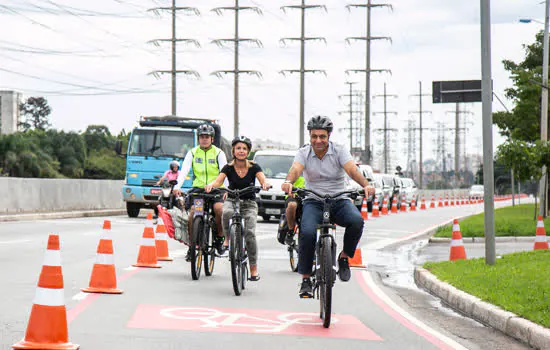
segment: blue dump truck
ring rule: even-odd
[[[155,209],[162,189],[154,185],[169,167],[169,163],[174,160],[181,163],[187,153],[198,144],[196,129],[199,125],[206,123],[211,124],[215,130],[214,144],[225,152],[229,160],[231,156],[230,142],[223,138],[220,125],[213,120],[170,116],[155,117],[151,116],[142,116],[139,121],[139,126],[133,129],[128,143],[125,182],[122,189],[123,199],[126,203],[128,217],[138,217],[141,208]],[[192,171],[184,182],[183,188],[190,188],[192,183]],[[119,140],[115,145],[115,151],[122,156],[122,144]]]

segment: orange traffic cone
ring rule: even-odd
[[[429,208],[431,208],[431,209],[436,207],[435,204],[435,195],[433,194],[432,193],[431,200]]]
[[[368,220],[368,211],[367,207],[366,198],[363,198],[361,209],[361,215],[363,219],[364,220]]]
[[[450,252],[450,261],[461,260],[467,260],[466,255],[459,224],[457,219],[454,219],[453,224],[452,232],[452,236]]]
[[[394,214],[398,213],[397,202],[397,198],[396,200],[395,194],[392,201],[391,212],[392,213],[396,213]]]
[[[534,250],[545,250],[549,249],[549,245],[546,236],[546,234],[543,220],[541,216],[538,216],[538,220],[536,230],[536,234],[534,246]]]
[[[465,195],[461,196],[461,205],[465,205],[466,203],[465,196],[463,196]]]
[[[406,196],[404,195],[402,195],[401,205],[400,207],[400,211],[404,212],[408,212],[407,211]]]
[[[382,209],[381,214],[384,215],[388,215],[388,200],[386,195],[384,195]]]
[[[53,234],[49,236],[47,248],[41,273],[39,279],[35,296],[26,332],[24,339],[11,347],[14,349],[78,349],[79,345],[68,343],[67,311],[64,302],[64,285],[62,273],[59,236]]]
[[[144,229],[140,246],[137,263],[132,266],[141,267],[160,268],[162,267],[158,264],[156,247],[155,242],[155,234],[153,228],[152,217],[152,213],[148,213],[146,226]]]
[[[439,197],[438,207],[442,207],[444,206],[443,204],[443,200],[441,194]]]
[[[168,235],[163,220],[159,216],[156,228],[156,238],[155,243],[157,254],[157,259],[160,261],[171,261],[174,259],[169,256],[168,245]]]
[[[427,209],[425,201],[425,198],[423,194],[422,196],[420,210],[425,210]]]
[[[456,196],[452,195],[450,197],[450,206],[454,206],[455,204],[455,197]]]
[[[412,211],[416,211],[416,198],[413,196],[411,203],[411,205],[410,210]]]
[[[445,195],[445,200],[444,205],[445,207],[449,206],[449,195],[447,195],[449,194]]]
[[[349,258],[349,266],[351,267],[366,268],[362,261],[362,252],[360,248],[357,248],[355,251],[354,256],[351,258]]]
[[[111,223],[109,220],[105,220],[103,226],[103,233],[98,245],[96,259],[92,272],[88,288],[82,288],[82,292],[96,293],[117,294],[121,294],[123,290],[117,289],[117,281],[114,260],[112,239],[110,231],[111,229]]]
[[[379,203],[377,197],[375,197],[372,210],[372,217],[378,217],[380,216],[379,207]]]

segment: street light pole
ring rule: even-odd
[[[541,141],[543,142],[547,141],[548,125],[548,74],[549,52],[549,24],[550,4],[549,0],[545,0],[545,14],[543,42],[543,61],[542,84],[543,85],[541,95]],[[540,201],[540,215],[544,217],[546,216],[546,194],[547,172],[546,167],[543,167],[541,180],[539,185]]]

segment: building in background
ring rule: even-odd
[[[20,115],[20,111],[19,106],[21,102],[21,93],[14,91],[0,90],[0,134],[10,134],[19,131]]]

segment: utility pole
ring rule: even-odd
[[[392,114],[397,115],[397,112],[387,111],[387,97],[397,98],[397,95],[391,95],[387,94],[386,83],[384,83],[384,91],[383,95],[377,95],[373,96],[374,98],[379,97],[383,97],[384,103],[384,108],[383,112],[374,112],[373,114],[384,114],[384,129],[377,129],[383,131],[384,141],[384,150],[383,154],[384,160],[384,168],[386,175],[388,172],[388,161],[389,157],[388,153],[389,151],[388,136],[389,132],[397,131],[397,129],[392,129],[388,127],[388,122],[387,118],[388,114]]]
[[[148,10],[159,14],[162,11],[171,11],[172,17],[172,39],[154,39],[149,42],[159,47],[160,42],[171,42],[171,70],[158,70],[148,73],[158,78],[159,78],[161,74],[171,74],[171,115],[177,115],[177,96],[176,75],[181,73],[182,74],[192,75],[198,78],[201,76],[196,71],[192,70],[178,70],[176,62],[176,46],[177,42],[192,43],[197,47],[200,47],[199,42],[193,39],[176,38],[176,15],[178,11],[191,12],[196,15],[200,15],[199,9],[192,7],[176,7],[176,0],[172,0],[172,7],[159,7]]]
[[[391,9],[393,7],[389,4],[372,4],[371,0],[367,0],[367,4],[350,4],[345,7],[350,11],[353,8],[366,8],[367,13],[366,24],[366,36],[362,37],[350,37],[346,38],[346,42],[350,43],[353,40],[364,40],[366,44],[366,69],[354,69],[346,70],[346,74],[351,72],[356,73],[366,73],[365,86],[365,138],[365,152],[363,161],[368,162],[372,159],[371,149],[370,128],[370,102],[371,98],[370,89],[370,84],[371,72],[392,72],[388,69],[371,69],[371,40],[391,40],[391,37],[371,36],[371,9],[378,7],[387,7]]]
[[[300,90],[299,123],[299,148],[304,144],[305,124],[305,73],[321,73],[326,75],[325,70],[305,69],[305,45],[306,41],[313,40],[322,41],[326,43],[326,39],[322,37],[305,37],[305,26],[306,10],[313,9],[323,9],[327,11],[326,7],[323,5],[306,5],[305,0],[301,0],[301,5],[294,5],[282,6],[281,10],[286,13],[286,9],[301,9],[301,36],[297,38],[283,38],[279,41],[284,44],[288,41],[300,41],[301,52],[300,57],[300,70],[295,70],[289,69],[280,71],[281,74],[285,75],[285,73],[300,73]]]
[[[468,111],[460,111],[460,104],[456,103],[454,111],[448,111],[447,113],[455,113],[455,145],[454,165],[456,184],[458,184],[459,180],[460,158],[460,131],[466,129],[460,127],[460,115],[463,114],[472,113]]]
[[[545,0],[545,15],[543,41],[543,60],[542,79],[541,100],[541,141],[543,142],[547,141],[548,135],[548,93],[549,49],[549,31],[550,9],[550,0]],[[548,178],[547,180],[548,169],[543,166],[542,171],[542,175],[539,186],[540,200],[540,215],[546,218],[548,201],[547,194],[547,190]]]
[[[422,94],[422,83],[423,82],[419,81],[419,94],[411,96],[419,96],[419,110],[411,113],[419,114],[419,129],[418,127],[419,133],[419,179],[418,188],[421,189],[423,188],[423,130],[424,132],[423,123],[423,113],[432,113],[429,111],[424,111],[422,102],[423,97],[431,96],[431,94]]]
[[[404,129],[407,135],[403,141],[406,145],[407,163],[406,163],[411,175],[410,177],[414,180],[414,171],[412,166],[413,162],[416,162],[416,137],[415,133],[418,128],[416,128],[416,124],[415,120],[411,119],[407,121],[407,128]]]
[[[262,77],[260,72],[253,70],[241,70],[239,67],[239,48],[241,42],[251,42],[259,47],[263,46],[259,39],[241,38],[239,35],[239,15],[241,11],[251,10],[261,15],[262,11],[257,7],[243,6],[239,6],[239,0],[235,0],[235,6],[231,7],[218,7],[211,10],[222,16],[224,11],[234,11],[235,18],[234,23],[234,38],[226,39],[216,39],[211,42],[222,48],[228,42],[233,43],[234,53],[234,70],[220,70],[210,73],[220,78],[224,75],[229,74],[234,74],[234,135],[235,137],[240,135],[239,128],[240,119],[239,112],[239,78],[240,74],[245,74],[254,75],[260,78]]]
[[[339,114],[349,114],[349,127],[340,129],[349,131],[349,145],[350,153],[354,154],[353,153],[354,144],[353,140],[354,132],[356,128],[354,128],[353,123],[354,117],[356,113],[354,110],[354,104],[353,97],[359,97],[353,93],[353,86],[357,82],[346,82],[349,86],[349,93],[345,95],[340,95],[339,98],[345,98],[343,97],[349,98],[349,103],[347,111],[339,112]]]

